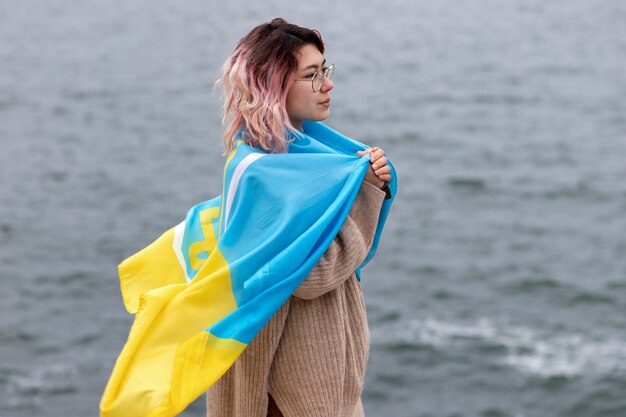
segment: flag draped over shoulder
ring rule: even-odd
[[[304,133],[289,145],[288,153],[270,154],[251,147],[240,139],[226,159],[222,195],[194,206],[180,224],[166,232],[149,246],[122,262],[119,267],[122,293],[126,308],[136,316],[127,341],[115,365],[100,404],[101,417],[163,417],[176,415],[224,374],[263,326],[303,281],[336,236],[350,209],[369,166],[369,155],[359,158],[355,153],[367,146],[346,137],[319,122],[305,122]],[[391,197],[383,203],[372,248],[357,272],[373,257],[397,187],[395,172],[392,165]]]

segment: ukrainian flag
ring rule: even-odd
[[[354,154],[367,146],[346,137],[318,122],[306,122],[303,134],[299,135],[285,154],[268,154],[238,141],[226,160],[222,196],[194,206],[181,223],[165,233],[149,246],[121,263],[119,267],[122,295],[127,310],[136,315],[128,340],[115,365],[100,404],[101,417],[163,417],[176,415],[224,374],[263,326],[306,277],[338,233],[352,205],[369,165],[369,156],[359,157]],[[396,176],[392,165],[391,197],[383,203],[373,245],[366,259],[356,273],[373,257],[396,190]]]

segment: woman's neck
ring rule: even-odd
[[[291,123],[294,128],[300,131],[303,131],[303,126],[302,128],[303,122],[302,120],[290,120]]]

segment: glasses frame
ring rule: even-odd
[[[332,63],[327,67],[317,71],[309,77],[305,78],[295,79],[295,81],[310,81],[313,92],[319,92],[324,85],[325,77],[332,81],[336,68],[334,63]],[[315,83],[316,79],[321,80],[319,88],[315,89]]]

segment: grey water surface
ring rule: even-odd
[[[397,169],[400,189],[375,259],[362,273],[372,341],[363,399],[368,416],[423,417],[626,417],[626,3],[620,0],[472,0],[336,2],[150,1],[67,1],[3,0],[0,9],[0,417],[96,416],[102,391],[132,322],[121,300],[116,265],[182,219],[188,208],[219,193],[223,159],[220,143],[220,95],[212,90],[220,66],[239,38],[254,25],[277,16],[321,31],[327,42],[326,58],[337,65],[330,126],[366,143],[384,148]],[[185,410],[183,416],[203,416],[202,398]]]

